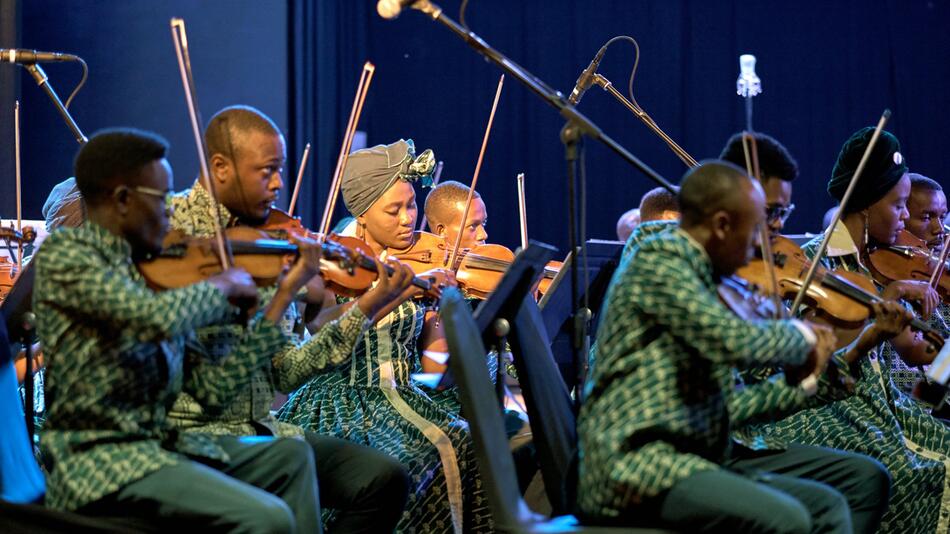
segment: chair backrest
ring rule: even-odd
[[[39,501],[45,493],[44,479],[35,459],[25,426],[21,401],[17,389],[16,373],[10,354],[10,346],[4,321],[0,320],[0,499],[16,503],[27,503]],[[27,402],[33,402],[31,397]]]
[[[478,462],[479,470],[491,507],[496,530],[500,532],[521,531],[524,525],[531,521],[531,514],[520,495],[514,463],[504,429],[501,408],[498,404],[485,362],[486,350],[479,330],[468,305],[457,290],[450,288],[443,293],[441,301],[441,313],[450,355],[449,366],[458,389],[462,407],[467,416]]]
[[[547,494],[555,515],[572,514],[574,506],[574,477],[572,473],[577,446],[576,416],[572,399],[552,354],[542,315],[538,306],[532,299],[526,299],[520,307],[508,338],[514,357],[514,361],[529,417],[534,442]]]

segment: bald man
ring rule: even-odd
[[[803,370],[823,370],[835,343],[828,329],[794,320],[744,322],[719,302],[716,283],[751,259],[756,226],[765,223],[765,197],[760,186],[735,165],[713,160],[691,170],[684,178],[678,198],[682,213],[680,228],[656,234],[620,265],[609,289],[597,341],[600,348],[585,385],[587,395],[578,419],[580,447],[578,506],[588,522],[626,526],[648,523],[686,531],[814,532],[852,532],[849,502],[835,489],[786,471],[791,466],[761,458],[749,459],[730,442],[728,429],[749,419],[770,418],[790,405],[804,404],[805,392],[782,381],[735,390],[732,378],[736,366],[783,364]],[[871,468],[869,477],[880,476]],[[869,478],[868,485],[881,479]]]

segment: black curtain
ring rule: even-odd
[[[581,2],[513,2],[502,0],[471,0],[466,17],[472,31],[565,94],[602,43],[618,33],[636,36],[643,51],[634,91],[640,103],[671,136],[698,160],[716,156],[729,135],[744,126],[743,102],[734,94],[740,53],[755,53],[765,92],[755,100],[755,128],[779,137],[798,159],[802,171],[792,199],[798,207],[786,228],[793,232],[817,230],[823,213],[833,203],[824,188],[841,143],[856,129],[876,122],[885,107],[894,111],[888,128],[901,139],[905,155],[913,170],[943,181],[948,166],[943,157],[950,62],[943,57],[950,46],[950,3],[926,0],[742,1],[596,0]],[[384,21],[375,14],[375,1],[333,2],[293,0],[292,136],[295,155],[309,139],[316,148],[312,178],[300,204],[305,218],[319,219],[361,65],[368,58],[378,66],[360,127],[367,132],[369,145],[412,136],[420,148],[432,147],[445,164],[444,178],[470,182],[500,70],[479,57],[455,36],[420,13],[406,10],[396,21]],[[510,246],[518,245],[515,175],[526,172],[530,236],[566,249],[566,184],[558,133],[563,120],[513,79],[507,80],[479,181],[479,189],[488,202],[490,240]],[[588,142],[588,236],[612,238],[617,217],[654,185],[601,146]],[[605,130],[671,181],[677,182],[686,168],[651,132],[598,88],[592,88],[579,107]],[[600,69],[616,86],[625,88],[633,58],[631,46],[619,42],[608,53]],[[458,0],[440,2],[448,15],[458,19]]]
[[[293,0],[290,10],[289,66],[290,78],[288,160],[288,171],[298,169],[305,144],[309,142],[312,146],[308,168],[303,179],[295,213],[312,229],[319,224],[361,71],[367,56],[368,24],[375,7],[369,2],[328,2],[304,0]],[[296,172],[287,172],[287,198],[292,194]],[[341,201],[335,219],[345,216]]]
[[[16,214],[15,189],[14,114],[14,102],[19,99],[20,67],[8,64],[0,64],[0,218],[14,218]],[[19,0],[3,0],[0,4],[0,48],[15,48],[19,46],[20,11]]]

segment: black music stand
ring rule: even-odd
[[[525,298],[533,298],[530,293],[542,274],[545,266],[557,251],[553,246],[531,240],[528,246],[519,253],[495,289],[486,300],[482,301],[473,314],[484,344],[488,349],[495,348],[499,359],[496,386],[503,396],[503,369],[502,354],[504,347],[504,341]],[[445,371],[438,385],[439,389],[456,385],[449,371]]]
[[[571,284],[567,273],[574,258],[570,256],[566,259],[564,265],[539,303],[548,339],[552,340],[551,350],[569,391],[584,382],[585,361],[574,361],[572,346],[572,331],[584,337],[580,341],[581,346],[589,349],[589,337],[596,333],[601,305],[614,272],[619,264],[624,246],[623,242],[592,239],[586,242],[587,256],[586,265],[579,265],[577,302],[571,303]],[[569,324],[572,313],[584,305],[585,297],[589,309],[586,317],[579,317],[575,321],[588,323],[575,325]],[[585,358],[590,350],[583,350],[581,356]]]

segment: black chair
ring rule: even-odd
[[[521,533],[551,533],[574,532],[605,533],[632,532],[630,528],[582,527],[572,515],[562,515],[548,519],[530,511],[519,494],[514,464],[503,428],[501,410],[494,394],[494,389],[484,362],[485,349],[479,329],[468,306],[457,290],[450,288],[444,292],[441,302],[442,315],[450,354],[449,365],[460,394],[462,405],[467,415],[481,475],[492,511],[495,528],[498,532]]]

